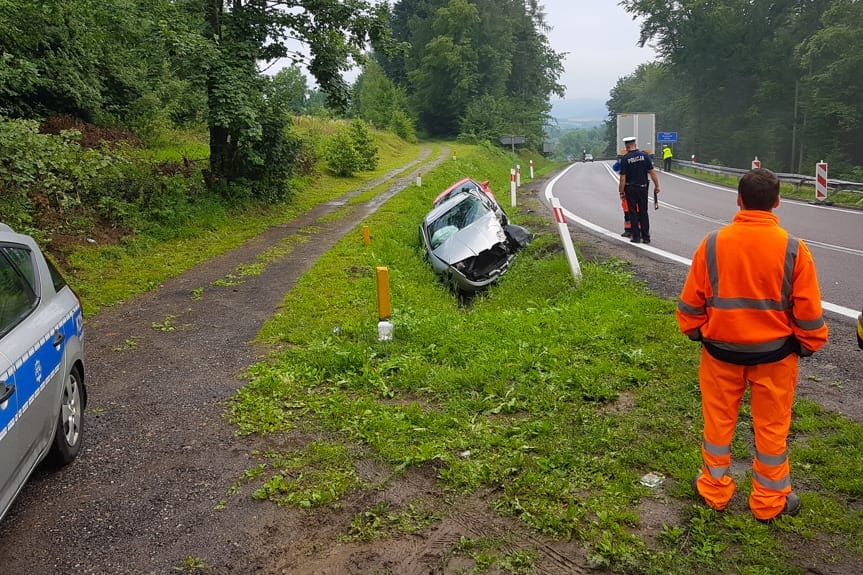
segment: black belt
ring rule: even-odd
[[[649,186],[649,184],[625,184],[625,187],[638,188],[648,188]]]

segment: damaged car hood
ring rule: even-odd
[[[479,254],[483,251],[498,243],[505,242],[506,238],[505,232],[498,219],[493,213],[489,212],[481,218],[470,225],[449,235],[446,240],[433,250],[435,256],[449,264],[453,264]]]

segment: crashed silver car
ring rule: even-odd
[[[486,288],[506,272],[519,249],[528,245],[533,235],[525,228],[509,223],[506,215],[486,184],[480,184],[467,178],[458,182],[436,198],[434,207],[425,216],[419,230],[420,238],[425,250],[425,255],[436,273],[457,292],[470,294]]]

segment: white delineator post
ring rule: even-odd
[[[418,174],[416,178],[416,185],[417,187],[421,187],[422,185],[422,172],[418,172]]]
[[[756,155],[755,157],[751,164],[751,169],[756,169],[761,167],[761,162]]]
[[[521,187],[521,174],[520,165],[516,164],[516,187]]]
[[[558,225],[564,250],[576,283],[580,282],[582,275],[578,259],[572,241],[566,221],[566,218],[558,198],[552,196],[551,201],[556,221]]]
[[[530,177],[532,181],[534,178],[534,165],[533,160],[530,160],[529,168],[530,170]]]
[[[822,161],[816,164],[816,202],[823,202],[827,197],[827,182],[828,164]]]
[[[511,168],[510,171],[510,182],[511,202],[511,206],[514,207],[517,205],[516,194],[516,170]]]

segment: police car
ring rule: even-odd
[[[53,265],[47,260],[32,237],[16,233],[7,225],[0,223],[0,520],[4,516],[29,477],[40,462],[47,457],[55,465],[66,465],[76,457],[81,447],[86,390],[84,385],[83,320],[80,301]]]

